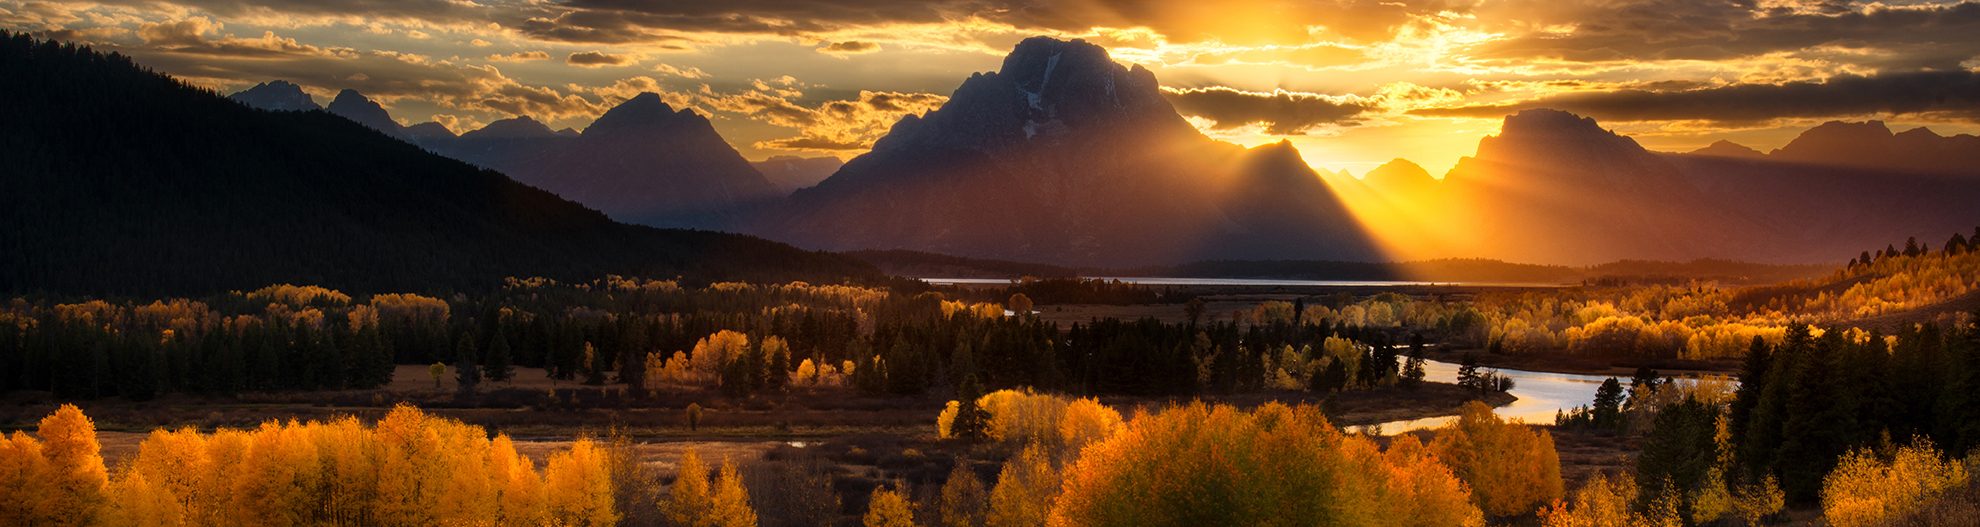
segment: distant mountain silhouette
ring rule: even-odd
[[[1720,140],[1700,149],[1689,152],[1690,155],[1699,156],[1727,158],[1740,158],[1751,159],[1764,158],[1766,154],[1752,148],[1726,140]]]
[[[1840,261],[1857,250],[1892,238],[1956,230],[1980,220],[1980,184],[1957,173],[1899,163],[1900,151],[1930,160],[1921,144],[1949,144],[1960,140],[1923,132],[1892,134],[1879,123],[1830,123],[1810,130],[1784,148],[1768,155],[1725,140],[1687,154],[1654,153],[1588,119],[1555,110],[1530,110],[1506,117],[1500,134],[1482,139],[1476,155],[1462,159],[1440,183],[1426,187],[1422,176],[1393,162],[1364,177],[1359,191],[1347,193],[1357,209],[1402,225],[1383,225],[1402,247],[1423,247],[1405,257],[1484,257],[1582,265],[1611,260],[1729,258],[1763,262]],[[1893,164],[1867,166],[1857,159],[1888,159]],[[1847,156],[1824,155],[1823,150],[1849,150]],[[1437,219],[1410,225],[1413,215]]]
[[[737,214],[788,193],[779,190],[720,136],[706,118],[687,109],[675,110],[651,93],[639,94],[608,111],[582,132],[568,128],[554,131],[547,125],[525,115],[501,120],[457,135],[435,122],[401,127],[383,107],[354,90],[345,89],[326,110],[381,132],[417,144],[441,155],[500,171],[524,182],[601,211],[621,221],[664,227],[715,227],[733,222]]]
[[[506,275],[588,279],[609,273],[697,279],[828,280],[877,275],[871,267],[840,256],[812,253],[746,236],[630,226],[497,173],[440,157],[323,112],[259,112],[132,64],[127,57],[0,32],[0,116],[0,197],[0,291],[92,294],[202,294],[283,282],[312,283],[354,291],[440,291],[495,287]]]
[[[1362,183],[1379,192],[1392,195],[1399,194],[1406,197],[1422,196],[1434,192],[1437,188],[1438,181],[1423,167],[1405,159],[1395,159],[1370,171],[1361,178]]]
[[[1169,263],[1215,255],[1247,257],[1377,258],[1376,251],[1326,184],[1289,145],[1271,145],[1250,150],[1206,138],[1174,111],[1149,70],[1115,64],[1103,48],[1081,41],[1062,41],[1040,37],[1018,43],[997,72],[975,74],[963,83],[939,110],[902,119],[866,154],[860,156],[814,187],[803,189],[750,226],[758,233],[806,246],[831,249],[909,249],[967,256],[1082,265]]]
[[[581,132],[553,130],[527,117],[497,121],[480,130],[462,134],[458,140],[423,143],[441,154],[505,172],[522,181],[600,210],[621,221],[660,226],[707,227],[721,225],[742,209],[773,199],[782,194],[719,135],[706,118],[689,109],[673,109],[653,93],[642,93],[613,107]]]
[[[1806,131],[1786,145],[1767,156],[1769,160],[1825,165],[1862,167],[1928,173],[1980,175],[1980,138],[1972,135],[1941,136],[1923,127],[1894,134],[1881,120],[1856,123],[1832,121]]]
[[[1685,260],[1719,256],[1741,249],[1740,241],[1760,237],[1759,229],[1717,208],[1686,180],[1677,166],[1659,154],[1644,149],[1632,139],[1601,128],[1594,120],[1555,110],[1527,110],[1505,118],[1500,134],[1481,139],[1476,155],[1464,158],[1443,178],[1458,217],[1452,225],[1465,230],[1463,237],[1454,237],[1456,254],[1557,263],[1584,264],[1623,259]]]
[[[314,100],[297,85],[285,81],[277,80],[259,84],[253,87],[230,95],[230,99],[255,108],[272,111],[306,111],[323,109]]]
[[[806,158],[794,156],[774,156],[763,161],[751,163],[755,168],[781,192],[787,195],[799,189],[815,185],[831,175],[844,165],[844,161],[836,157],[824,157]]]
[[[340,91],[326,108],[329,113],[342,117],[391,136],[404,137],[404,127],[394,120],[382,106],[354,90],[345,89]]]

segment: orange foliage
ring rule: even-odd
[[[1528,514],[1563,495],[1563,488],[1557,452],[1550,434],[1543,430],[1531,430],[1521,422],[1500,420],[1485,404],[1474,401],[1464,405],[1458,420],[1438,431],[1430,447],[1460,478],[1472,487],[1474,500],[1485,514],[1502,517]]]
[[[1100,526],[1240,525],[1257,526],[1330,525],[1361,526],[1482,526],[1482,515],[1469,502],[1469,493],[1451,473],[1409,440],[1385,453],[1364,437],[1342,435],[1315,407],[1289,407],[1271,402],[1247,414],[1229,406],[1196,403],[1136,416],[1118,433],[1087,448],[1064,472],[1063,492],[1056,501],[1047,524],[1055,527]]]
[[[203,526],[324,525],[614,525],[619,519],[603,449],[582,438],[569,450],[555,455],[540,480],[532,463],[518,455],[506,435],[490,440],[485,429],[427,415],[407,405],[396,408],[372,428],[348,417],[328,422],[268,422],[251,431],[223,429],[207,435],[192,429],[154,431],[139,446],[138,455],[108,479],[91,422],[79,410],[67,405],[43,421],[39,440],[18,432],[0,443],[0,499],[0,524],[10,525]]]

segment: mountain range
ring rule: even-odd
[[[403,291],[428,292],[497,287],[505,276],[587,279],[616,274],[693,280],[814,280],[879,279],[872,266],[842,256],[804,251],[758,238],[713,232],[657,229],[616,223],[598,212],[485,169],[442,157],[346,119],[315,111],[259,112],[136,65],[127,57],[0,32],[0,115],[0,152],[0,230],[0,291],[75,294],[203,294],[282,283],[311,283],[358,292]]]
[[[482,128],[457,135],[437,122],[405,126],[396,121],[384,107],[353,89],[340,90],[325,111],[451,158],[498,171],[518,180],[594,208],[620,221],[663,227],[711,227],[734,221],[732,215],[785,194],[730,146],[704,117],[688,109],[675,110],[652,93],[642,93],[618,104],[582,131],[569,129],[557,130],[526,116],[495,121]],[[275,80],[232,95],[232,99],[259,109],[281,111],[314,109],[294,102],[310,99],[297,85]]]
[[[1152,71],[1115,63],[1099,45],[1040,37],[1018,43],[997,71],[971,75],[937,111],[904,117],[865,154],[850,159],[782,157],[749,164],[699,115],[646,93],[623,102],[585,129],[556,131],[527,117],[509,118],[457,136],[435,123],[402,127],[378,105],[346,89],[325,110],[444,155],[497,170],[628,221],[748,232],[813,249],[926,251],[960,256],[1082,266],[1136,266],[1218,259],[1390,260],[1473,257],[1578,265],[1625,259],[1731,258],[1778,263],[1834,261],[1889,239],[1959,230],[1980,220],[1980,137],[1939,135],[1923,128],[1894,133],[1880,122],[1822,124],[1770,153],[1724,141],[1687,154],[1655,152],[1584,117],[1553,110],[1530,110],[1506,117],[1501,129],[1440,178],[1401,158],[1361,176],[1313,170],[1288,142],[1247,148],[1209,139],[1184,120],[1163,96]],[[240,92],[235,100],[273,110],[305,110],[314,104],[297,86],[277,81]]]

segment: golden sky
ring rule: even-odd
[[[1767,151],[1822,120],[1885,119],[1897,130],[1926,125],[1945,134],[1980,131],[1980,3],[1822,0],[1348,0],[1223,2],[1195,0],[136,0],[88,2],[0,0],[0,27],[118,50],[162,71],[226,93],[276,78],[299,83],[325,105],[339,89],[352,88],[378,99],[406,124],[436,120],[459,133],[516,114],[579,130],[610,106],[643,90],[713,116],[715,125],[744,155],[858,155],[902,115],[934,109],[969,73],[994,70],[1016,41],[1036,35],[1086,39],[1110,48],[1115,58],[1155,70],[1178,109],[1212,136],[1250,146],[1289,139],[1318,167],[1362,173],[1394,157],[1409,158],[1439,175],[1498,128],[1499,116],[1526,107],[1556,107],[1588,115],[1654,149],[1683,151],[1728,138]]]

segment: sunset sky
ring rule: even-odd
[[[354,88],[379,100],[407,124],[437,119],[458,133],[517,114],[580,129],[611,105],[640,91],[660,91],[669,102],[711,114],[719,131],[751,160],[779,154],[852,156],[862,152],[900,116],[935,108],[971,72],[993,71],[1014,43],[1034,34],[1086,39],[1110,48],[1115,59],[1154,70],[1180,110],[1213,136],[1249,146],[1289,138],[1313,165],[1362,173],[1393,157],[1409,158],[1440,174],[1497,129],[1499,116],[1522,107],[1552,106],[1591,116],[1657,150],[1688,150],[1727,138],[1767,151],[1821,120],[1883,118],[1896,129],[1927,125],[1944,134],[1980,131],[1980,3],[1757,0],[1202,1],[1198,0],[716,0],[202,0],[71,2],[0,0],[0,27],[97,45],[198,84],[229,93],[272,78],[300,83],[323,104],[340,88]]]

